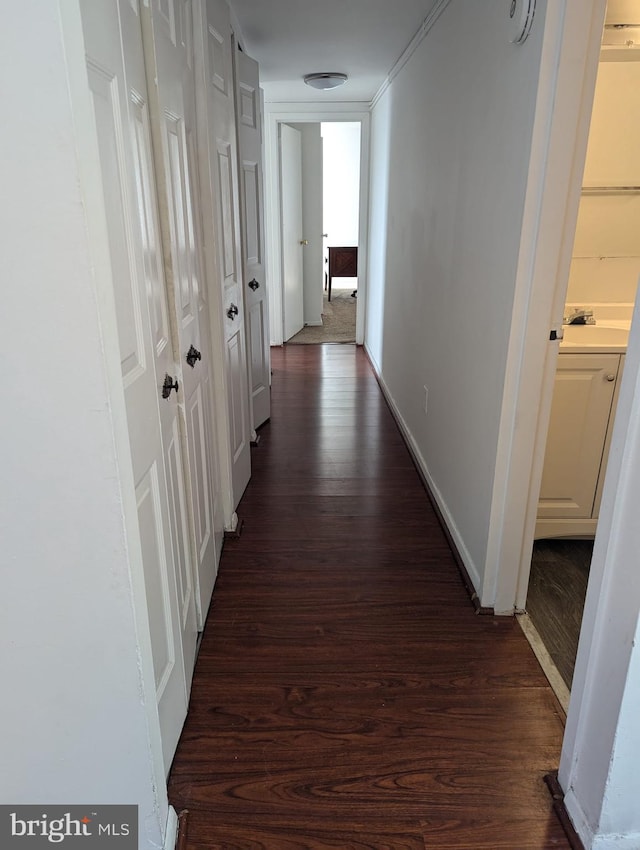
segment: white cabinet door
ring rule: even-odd
[[[215,253],[210,252],[209,268],[216,279],[223,312],[222,333],[230,463],[229,475],[235,509],[249,481],[251,466],[250,449],[251,429],[249,403],[244,303],[241,278],[242,274],[239,187],[230,15],[229,8],[224,0],[197,0],[194,6],[196,21],[196,61],[199,71],[199,83],[197,103],[201,153],[204,157],[202,178],[205,188],[213,200],[207,211],[205,222],[209,222],[213,231],[205,234],[206,239],[215,246]]]
[[[588,518],[592,515],[618,371],[620,356],[616,354],[568,354],[560,353],[558,362],[537,517],[575,519]]]
[[[198,625],[202,628],[214,586],[223,521],[220,505],[213,416],[212,359],[206,286],[203,276],[202,241],[196,146],[195,91],[192,0],[153,0],[148,19],[146,46],[147,78],[156,82],[154,118],[158,133],[156,164],[161,202],[160,209],[165,211],[164,254],[175,318],[174,331],[179,352],[180,374],[184,390],[184,431],[188,455],[188,486],[195,572]]]
[[[93,96],[118,326],[129,435],[136,490],[140,536],[164,762],[168,771],[187,711],[189,679],[194,660],[197,635],[182,454],[179,433],[179,396],[173,390],[167,399],[161,396],[165,375],[176,376],[171,340],[157,215],[148,104],[138,4],[129,0],[82,0],[82,15],[89,84]]]
[[[248,346],[249,376],[252,424],[254,431],[270,418],[270,359],[268,301],[265,283],[262,146],[261,142],[262,122],[258,64],[239,49],[235,53],[237,119],[240,167],[244,292]]]

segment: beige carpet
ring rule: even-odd
[[[355,335],[357,299],[350,296],[358,282],[352,279],[349,284],[349,288],[338,288],[333,284],[332,289],[332,300],[328,303],[326,291],[324,295],[323,312],[323,326],[307,326],[289,340],[287,344],[349,343],[355,343]]]

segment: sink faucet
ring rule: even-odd
[[[591,308],[583,308],[577,307],[568,315],[563,318],[563,324],[571,325],[572,324],[595,324],[596,322]]]

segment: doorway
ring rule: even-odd
[[[360,177],[360,124],[356,122],[308,122],[281,124],[281,152],[282,246],[284,289],[284,341],[290,344],[355,343],[356,336]]]
[[[296,111],[275,111],[280,105],[266,103],[265,155],[267,247],[271,329],[270,345],[281,345],[302,331],[296,342],[348,342],[362,344],[364,340],[364,300],[366,296],[368,183],[370,117],[368,112],[352,111],[349,104],[333,104],[322,111],[302,111],[301,103]],[[291,157],[283,148],[283,136],[285,147],[300,144],[302,202],[298,218],[302,223],[296,238],[288,237],[291,242],[304,243],[299,247],[301,285],[297,319],[291,322],[291,310],[286,315],[291,283],[285,265],[288,261],[284,243],[285,199],[286,186],[283,182],[283,167],[288,170]],[[329,248],[353,248],[352,268],[331,275],[331,296],[329,300]],[[339,239],[348,240],[340,246]],[[331,211],[337,207],[340,215]]]
[[[568,705],[608,455],[640,269],[640,120],[640,27],[623,17],[625,6],[614,1],[609,3],[602,43],[578,217],[566,295],[564,337],[560,345],[535,532],[525,616],[521,622],[565,710]]]

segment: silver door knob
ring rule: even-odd
[[[614,382],[615,380],[615,375],[611,374],[608,374],[606,377],[607,382]]]
[[[303,246],[305,246],[309,244],[309,241],[306,239],[304,239],[300,241],[300,244]]]

